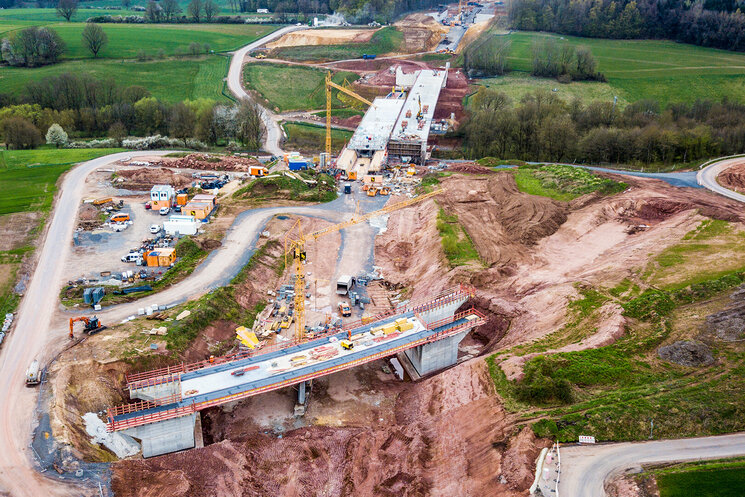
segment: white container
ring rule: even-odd
[[[149,307],[145,308],[145,313],[148,317],[149,316],[153,314],[153,310],[152,307]]]
[[[145,314],[145,309],[143,308],[138,308],[138,315],[142,316],[143,315]]]

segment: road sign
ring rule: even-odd
[[[579,436],[579,443],[594,444],[596,443],[595,438],[594,436]]]

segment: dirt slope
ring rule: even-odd
[[[315,29],[298,32],[287,33],[276,41],[267,44],[267,48],[271,49],[287,47],[317,45],[327,45],[353,43],[361,43],[368,42],[372,37],[376,30],[372,29]]]
[[[728,168],[718,175],[717,180],[722,186],[741,193],[745,193],[745,161]]]
[[[407,16],[394,24],[404,35],[404,51],[407,53],[414,53],[432,50],[437,46],[443,35],[448,32],[448,28],[439,23],[429,15],[421,13],[415,13]]]
[[[370,420],[357,426],[344,427],[312,426],[288,432],[280,440],[257,432],[240,439],[227,440],[196,450],[148,460],[123,461],[114,465],[113,490],[121,497],[161,496],[332,496],[347,495],[408,496],[521,496],[532,482],[531,465],[545,441],[536,441],[529,430],[508,441],[504,412],[498,404],[484,362],[478,361],[463,364],[418,384],[397,384],[401,389],[393,406],[391,422],[382,425]],[[134,489],[132,481],[144,482]]]

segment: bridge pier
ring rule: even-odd
[[[424,376],[431,373],[453,365],[457,363],[459,342],[472,330],[468,329],[454,335],[432,342],[421,345],[404,351],[406,357],[419,375]]]
[[[197,427],[202,425],[196,421],[200,413],[194,413],[185,416],[159,421],[122,430],[122,432],[140,441],[143,457],[147,458],[196,447],[195,431]]]
[[[177,380],[130,389],[130,398],[148,401],[149,400],[155,400],[173,396],[180,394],[180,382]]]

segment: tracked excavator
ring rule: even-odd
[[[89,335],[95,334],[107,328],[106,326],[102,325],[99,319],[95,316],[90,318],[82,316],[80,317],[70,318],[69,323],[69,338],[72,339],[74,338],[73,329],[74,331],[74,323],[80,321],[84,322],[84,327],[83,332]]]

